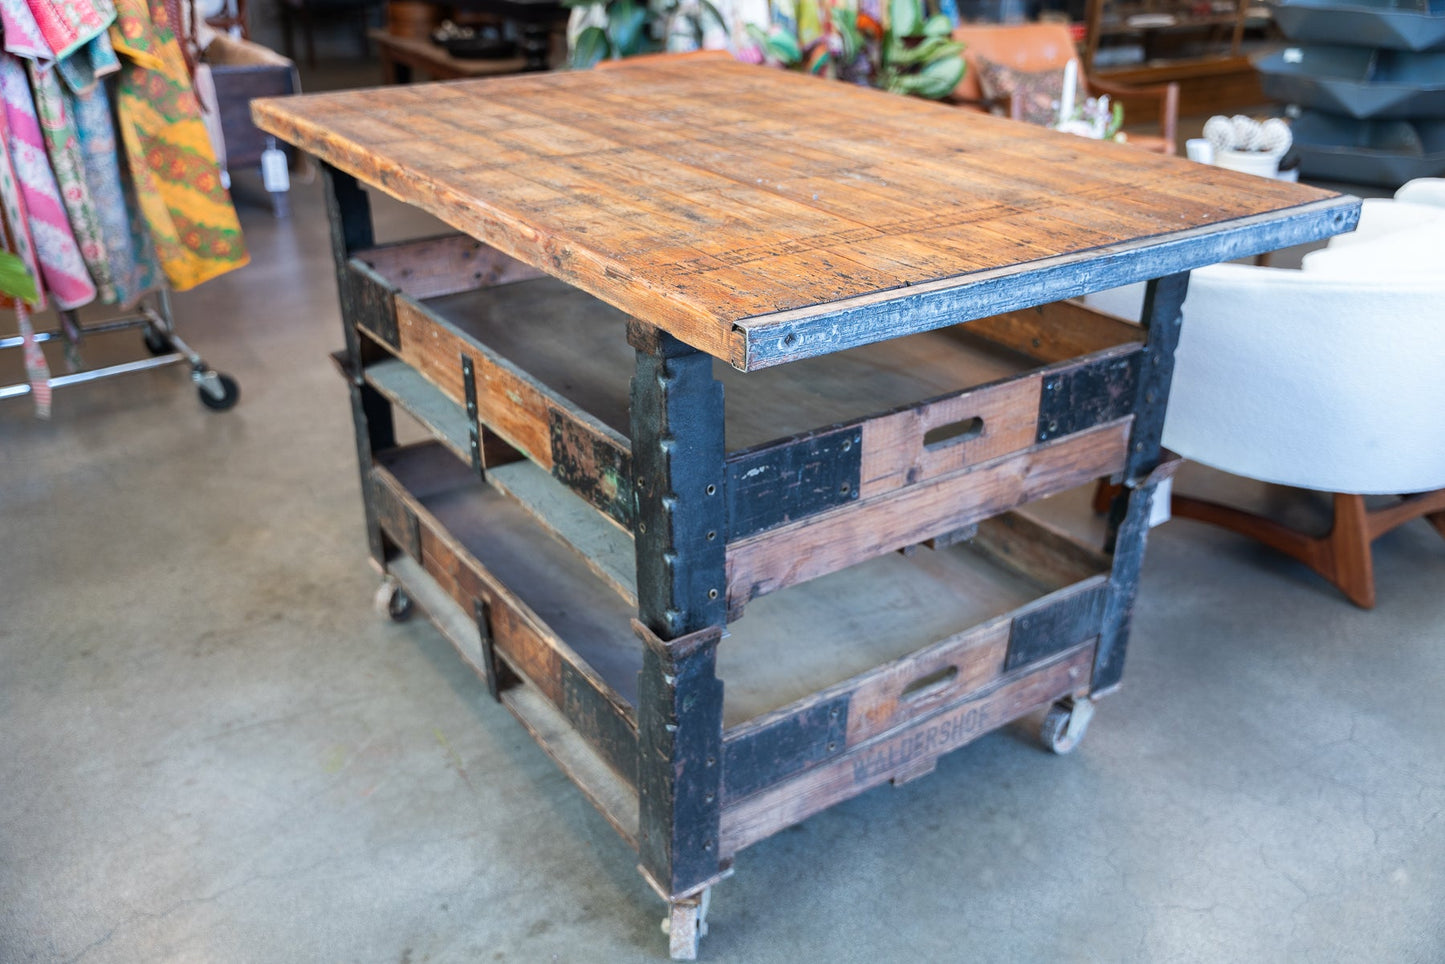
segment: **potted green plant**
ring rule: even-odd
[[[962,56],[963,44],[951,39],[952,21],[945,15],[926,16],[921,0],[890,0],[886,27],[862,12],[837,6],[831,10],[831,32],[801,48],[794,33],[779,25],[767,31],[750,23],[748,33],[768,59],[785,66],[836,77],[846,81],[875,86],[885,90],[937,100],[952,92],[964,76],[966,65]]]

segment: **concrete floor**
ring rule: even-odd
[[[54,420],[35,422],[26,401],[0,403],[0,962],[651,961],[666,959],[660,905],[635,871],[635,857],[422,619],[398,626],[374,615],[345,391],[325,356],[342,343],[317,185],[297,184],[291,222],[274,222],[252,177],[243,175],[237,193],[255,264],[175,300],[184,335],[242,384],[242,404],[224,415],[202,410],[182,371],[169,369],[57,392]],[[1016,961],[1445,961],[1445,700],[1445,541],[1417,522],[1378,542],[1379,609],[1361,613],[1307,572],[1231,535],[1177,521],[1153,533],[1123,690],[1103,703],[1082,748],[1064,759],[1042,752],[1024,726],[1004,729],[954,753],[926,780],[870,792],[742,853],[735,876],[717,888],[702,959],[741,962]],[[1187,482],[1257,502],[1281,499],[1279,492],[1194,471]],[[136,357],[140,339],[124,334],[87,346],[93,361]],[[393,234],[417,226],[384,209]],[[1312,515],[1317,503],[1289,501],[1289,512]]]

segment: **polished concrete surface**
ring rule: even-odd
[[[397,625],[374,614],[345,389],[325,356],[342,344],[318,186],[298,183],[290,222],[273,221],[252,176],[237,179],[254,265],[175,299],[183,334],[243,387],[240,406],[222,415],[205,411],[179,368],[58,391],[53,420],[35,421],[25,400],[0,404],[0,962],[616,962],[665,960],[661,905],[635,871],[635,857],[423,620]],[[1084,744],[1069,758],[1043,753],[1022,724],[990,735],[944,759],[936,773],[900,788],[874,790],[745,851],[715,896],[703,960],[745,962],[1170,961],[1441,962],[1445,949],[1445,540],[1417,522],[1377,543],[1379,608],[1360,612],[1311,574],[1229,534],[1178,521],[1153,533],[1123,689],[1102,703]],[[1320,505],[1246,483],[1230,483],[1237,496],[1311,516]],[[140,339],[128,333],[87,345],[91,361],[137,357]],[[1188,484],[1218,489],[1221,479],[1194,471]],[[390,211],[394,234],[418,228]]]

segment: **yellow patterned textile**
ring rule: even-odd
[[[111,28],[111,41],[123,60],[116,103],[120,132],[141,213],[149,229],[165,276],[175,290],[185,290],[249,262],[231,199],[223,184],[179,46],[167,19],[162,0],[118,0],[116,21]]]

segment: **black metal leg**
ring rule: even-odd
[[[726,871],[717,857],[722,736],[722,683],[715,677],[715,652],[725,618],[724,586],[725,494],[722,385],[712,378],[712,358],[659,331],[650,330],[634,338],[638,360],[632,386],[632,437],[634,476],[637,493],[636,545],[639,605],[638,632],[646,644],[638,688],[640,848],[642,870],[664,897],[674,899],[694,894]]]
[[[1124,489],[1110,505],[1106,549],[1114,555],[1100,639],[1097,647],[1091,690],[1096,693],[1114,687],[1121,679],[1132,611],[1137,592],[1154,496],[1159,479],[1152,474],[1161,464],[1164,419],[1182,321],[1182,306],[1187,292],[1189,273],[1185,272],[1149,282],[1140,323],[1148,330],[1135,402],[1135,415],[1124,476]]]
[[[351,400],[369,546],[374,559],[384,564],[387,557],[387,548],[379,525],[372,495],[370,470],[374,453],[395,446],[394,418],[390,403],[362,380],[363,364],[381,348],[368,342],[364,344],[353,323],[359,314],[355,285],[351,284],[348,262],[352,253],[373,244],[373,231],[368,197],[352,176],[322,163],[324,195],[330,224],[332,252],[340,297],[348,369],[351,375]]]

